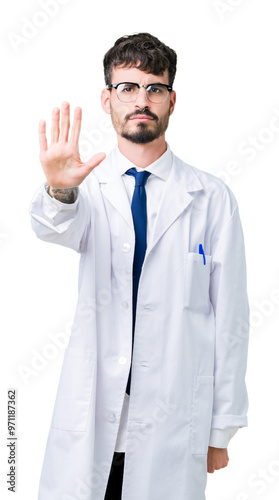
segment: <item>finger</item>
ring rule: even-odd
[[[61,126],[60,141],[68,141],[68,136],[70,125],[70,106],[68,102],[64,101],[61,106]]]
[[[82,114],[82,110],[80,107],[76,107],[75,109],[74,116],[74,120],[72,129],[71,134],[70,141],[78,145],[79,138],[81,127]]]
[[[40,151],[42,151],[47,150],[48,146],[47,147],[46,130],[46,123],[44,120],[40,120],[39,125],[39,139]]]
[[[88,160],[89,161],[84,164],[83,168],[87,171],[87,175],[98,165],[105,159],[106,155],[105,153],[98,153]]]
[[[56,107],[57,108],[53,108],[52,114],[52,118],[51,137],[51,142],[54,143],[58,141],[59,135],[59,125],[60,113],[60,109]]]

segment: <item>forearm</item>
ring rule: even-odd
[[[75,199],[74,190],[74,188],[64,189],[55,189],[50,186],[49,186],[47,190],[48,194],[53,198],[54,198],[63,203],[70,203],[68,204],[74,203]]]

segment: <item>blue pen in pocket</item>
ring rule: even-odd
[[[205,255],[202,244],[199,244],[199,254],[202,254],[203,256],[203,260],[205,266],[206,263]]]

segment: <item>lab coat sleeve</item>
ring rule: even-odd
[[[85,242],[89,220],[89,205],[86,193],[82,188],[75,188],[75,202],[70,204],[63,203],[50,196],[47,192],[48,184],[46,183],[37,190],[34,196],[30,207],[31,225],[38,238],[50,242],[55,243],[72,248],[78,252],[82,251]]]
[[[243,234],[238,207],[235,201],[232,214],[220,232],[212,251],[212,268],[210,286],[210,294],[215,316],[215,344],[213,413],[211,429],[227,429],[231,427],[242,427],[247,426],[248,399],[245,380],[248,350],[249,314],[249,307],[247,293],[245,251]]]
[[[222,429],[211,429],[209,444],[209,446],[217,448],[227,448],[230,440],[235,435],[239,428],[237,427],[228,427],[230,428]]]

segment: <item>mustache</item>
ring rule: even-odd
[[[149,110],[144,108],[144,110],[138,110],[128,115],[126,115],[126,120],[128,120],[138,115],[143,115],[148,116],[154,119],[154,120],[158,120],[158,119],[157,115],[156,115]]]

